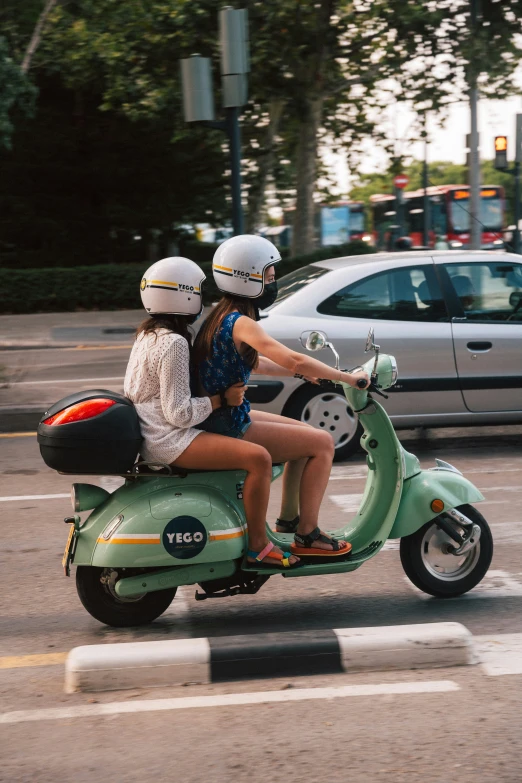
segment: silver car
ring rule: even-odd
[[[522,256],[478,251],[424,252],[355,256],[315,262],[280,279],[278,301],[262,314],[266,332],[296,351],[305,352],[300,338],[311,330],[322,330],[340,353],[342,368],[350,369],[366,360],[363,350],[370,325],[375,328],[375,340],[385,352],[397,356],[399,379],[385,404],[396,428],[474,425],[522,421]],[[356,416],[337,387],[323,388],[295,379],[252,375],[248,396],[254,408],[297,418],[330,432],[335,441],[337,459],[343,459],[357,449],[361,432]],[[320,358],[333,365],[333,358],[324,351]]]

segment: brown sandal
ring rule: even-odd
[[[351,551],[352,545],[345,541],[343,545],[335,539],[322,533],[318,526],[308,534],[304,535],[296,533],[294,537],[294,543],[290,547],[291,553],[300,557],[334,557],[347,556]],[[313,546],[316,541],[331,544],[332,550],[327,550]]]

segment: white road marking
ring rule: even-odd
[[[484,635],[474,637],[474,646],[483,669],[488,676],[496,676],[522,674],[522,633],[512,633],[514,634]]]
[[[507,486],[502,486],[484,487],[480,487],[481,492],[485,493],[490,492],[504,491],[505,492],[522,492],[522,486],[516,486],[511,485]]]
[[[522,581],[520,581],[507,571],[490,569],[483,579],[481,583],[464,595],[451,599],[453,601],[480,599],[503,598],[513,598],[522,597]],[[407,584],[422,600],[438,600],[431,596],[426,594],[413,585],[406,576],[404,578]]]
[[[330,500],[340,507],[343,513],[348,513],[358,511],[363,495],[361,494],[348,494],[344,495],[329,495]]]
[[[6,496],[0,497],[0,502],[11,502],[33,500],[38,500],[61,499],[70,498],[70,493],[65,494],[54,494],[38,495],[16,496]]]
[[[361,473],[362,474],[342,475],[331,475],[328,481],[347,480],[358,480],[365,479],[367,474]]]
[[[387,541],[386,541],[381,551],[396,551],[400,549],[400,539],[391,539]]]
[[[102,476],[99,480],[100,486],[105,489],[111,493],[118,489],[120,487],[124,485],[125,481],[124,477],[106,476]]]
[[[452,680],[426,681],[352,685],[333,687],[298,689],[244,693],[221,694],[219,695],[104,703],[45,709],[16,711],[0,714],[0,724],[10,724],[36,721],[81,718],[93,718],[99,716],[145,712],[209,708],[329,699],[363,696],[394,695],[407,695],[427,693],[443,693],[460,691],[459,685]]]
[[[9,385],[11,388],[21,385],[27,386],[28,385],[63,384],[67,384],[72,383],[76,384],[91,383],[96,383],[108,381],[118,381],[123,382],[124,378],[123,376],[117,376],[113,377],[89,378],[58,379],[34,381],[30,381],[10,382]]]

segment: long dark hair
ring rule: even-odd
[[[201,362],[209,358],[211,354],[213,338],[225,317],[235,311],[255,320],[255,306],[252,300],[242,297],[225,294],[211,312],[204,322],[196,338],[192,355],[192,362],[196,370]],[[258,362],[258,352],[248,345],[246,351],[242,356],[252,369],[256,369]]]
[[[166,314],[154,314],[145,319],[138,327],[136,331],[136,338],[141,334],[155,334],[155,340],[159,329],[165,329],[171,332],[179,334],[186,339],[190,347],[192,344],[193,334],[190,329],[189,320],[190,316]]]

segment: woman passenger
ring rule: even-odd
[[[149,316],[140,326],[131,352],[124,383],[124,394],[134,403],[139,417],[143,440],[141,454],[146,461],[167,464],[175,468],[211,470],[245,470],[247,474],[244,484],[243,497],[250,548],[256,554],[247,559],[252,562],[258,557],[255,571],[262,567],[290,567],[298,562],[298,558],[282,551],[268,540],[265,523],[272,475],[272,459],[263,446],[196,429],[211,413],[226,407],[233,410],[244,402],[245,385],[241,380],[222,386],[218,392],[192,398],[190,388],[190,356],[191,336],[189,327],[202,313],[201,287],[205,277],[197,265],[188,259],[176,257],[160,260],[147,270],[140,284],[142,302]]]

